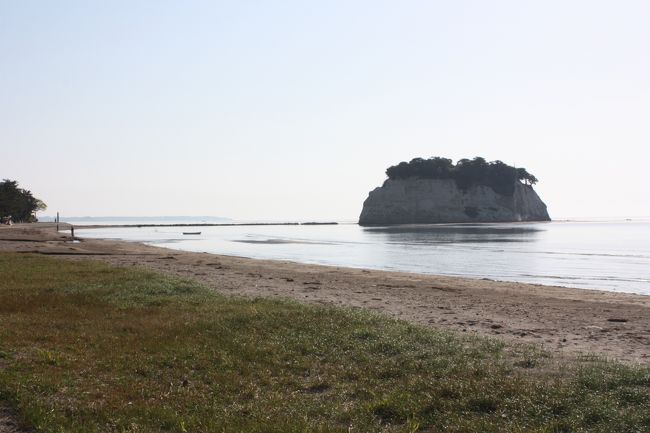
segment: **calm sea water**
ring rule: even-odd
[[[541,223],[437,225],[416,225],[366,228],[353,224],[318,226],[276,226],[184,227],[77,229],[76,234],[81,237],[122,239],[182,250],[330,265],[525,282],[636,293],[650,295],[650,220],[632,221],[576,221]],[[183,235],[182,231],[200,231],[201,235]]]

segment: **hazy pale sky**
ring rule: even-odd
[[[243,219],[356,219],[369,190],[383,183],[387,166],[416,157],[445,156],[455,159],[478,156],[526,167],[541,180],[536,188],[553,216],[650,216],[647,173],[650,153],[650,1],[322,1],[54,1],[0,1],[0,177],[15,179],[50,205],[46,214],[81,215],[215,215]]]

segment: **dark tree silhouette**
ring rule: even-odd
[[[0,184],[0,218],[11,217],[14,222],[32,222],[36,221],[35,212],[46,209],[46,205],[40,200],[32,195],[31,191],[20,188],[16,181],[5,179]]]
[[[476,157],[472,159],[461,159],[454,165],[451,159],[439,157],[433,157],[429,159],[415,158],[408,162],[402,162],[387,169],[386,173],[389,179],[404,179],[413,178],[436,179],[453,179],[461,190],[466,190],[474,185],[485,185],[490,187],[496,192],[503,195],[513,195],[515,188],[516,182],[522,182],[528,185],[534,185],[539,180],[523,168],[516,168],[498,160],[490,162],[481,157]]]
[[[522,181],[527,184],[530,185],[535,185],[538,181],[538,179],[533,175],[527,172],[528,171],[524,168],[517,168],[517,176],[518,180]]]

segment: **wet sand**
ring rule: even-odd
[[[0,227],[0,251],[32,252],[70,259],[94,259],[121,266],[139,266],[199,281],[221,293],[242,296],[287,298],[309,303],[368,309],[437,329],[474,333],[514,342],[535,343],[552,352],[570,355],[593,354],[623,361],[647,363],[650,359],[650,296],[506,282],[312,265],[179,251],[129,242],[91,239],[72,244],[69,236],[57,233],[53,223]]]

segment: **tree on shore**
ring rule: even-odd
[[[35,212],[47,209],[45,203],[32,195],[31,191],[20,188],[17,182],[5,178],[0,184],[0,220],[9,217],[15,222],[36,222]]]

